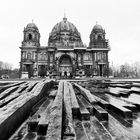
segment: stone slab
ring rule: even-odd
[[[46,140],[50,140],[54,139],[55,140],[61,140],[62,138],[62,134],[61,136],[62,132],[62,109],[63,93],[64,83],[65,82],[61,81],[59,83],[57,96],[56,96],[51,109],[50,112],[49,122],[46,138]]]
[[[90,120],[90,113],[89,112],[82,101],[81,98],[79,98],[78,94],[77,97],[80,109],[81,120]]]
[[[44,84],[42,81],[40,84],[41,85],[35,85],[40,87],[40,93],[38,90],[38,93],[31,93],[31,92],[24,94],[18,98],[15,99],[6,111],[3,112],[0,117],[0,139],[7,139],[25,119],[29,116],[31,109],[35,103],[37,103],[41,98],[45,89],[44,88]],[[45,83],[46,84],[51,84],[49,83]],[[49,90],[48,88],[47,90]]]
[[[40,135],[46,135],[49,121],[50,114],[50,110],[53,102],[53,100],[50,100],[48,105],[44,110],[44,112],[43,110],[40,114],[39,112],[40,118],[38,123],[37,134]]]
[[[13,86],[15,87],[11,87],[7,89],[0,94],[0,100],[4,99],[6,97],[16,90],[17,90],[19,86]]]
[[[93,113],[96,117],[96,119],[97,117],[99,121],[108,121],[108,112],[102,108],[98,105],[93,105]]]
[[[93,95],[96,100],[100,106],[106,110],[109,109],[110,105],[109,103],[98,97],[94,95]]]
[[[75,86],[77,86],[81,92],[82,95],[86,97],[84,98],[87,98],[90,102],[92,104],[96,104],[96,100],[95,99],[90,92],[90,91],[75,83]]]
[[[78,96],[81,101],[82,99],[82,101],[84,105],[88,110],[91,114],[92,112],[91,113],[92,110],[92,106],[89,101],[85,98],[83,97],[85,96],[80,95]]]
[[[80,116],[80,108],[78,103],[77,100],[73,87],[71,83],[69,83],[69,87],[71,99],[72,112],[73,118],[79,118]]]
[[[64,110],[63,108],[64,114],[63,116],[64,120],[63,122],[64,132],[63,131],[64,135],[65,136],[70,137],[68,136],[73,136],[74,139],[75,135],[75,132],[73,126],[73,121],[72,112],[71,99],[69,87],[69,83],[68,82],[64,82]]]
[[[132,111],[128,109],[117,104],[111,103],[110,106],[110,110],[116,114],[117,114],[124,118],[132,118]]]
[[[75,119],[74,122],[74,126],[76,134],[76,140],[89,140],[86,133],[81,121]]]

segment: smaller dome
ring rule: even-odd
[[[26,29],[31,28],[37,29],[38,31],[38,26],[37,28],[36,24],[32,23],[28,23],[30,24],[27,24]]]
[[[98,24],[96,24],[93,28],[93,30],[103,30],[102,26]]]

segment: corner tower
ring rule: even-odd
[[[22,47],[29,46],[39,47],[40,45],[40,34],[37,26],[33,23],[28,23],[30,24],[27,24],[26,28],[24,28],[23,34],[24,32],[24,37],[22,43]]]
[[[21,53],[20,70],[20,77],[23,78],[29,78],[38,74],[36,74],[37,72],[37,51],[40,46],[40,34],[37,26],[32,22],[33,23],[26,24],[28,25],[24,28],[23,35],[23,39],[22,44],[20,48],[21,49]]]
[[[95,75],[102,76],[109,76],[109,68],[108,53],[110,50],[109,43],[108,45],[108,40],[106,40],[105,35],[106,34],[104,28],[103,30],[102,26],[96,23],[96,24],[93,28],[90,35],[90,40],[89,47],[87,47],[91,49],[93,53],[94,63],[94,67]]]

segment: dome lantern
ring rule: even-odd
[[[67,20],[65,12],[64,13],[63,21],[66,23]]]

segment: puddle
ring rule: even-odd
[[[120,98],[131,102],[135,104],[140,104],[140,95],[133,93],[131,94],[127,97],[122,97]]]

